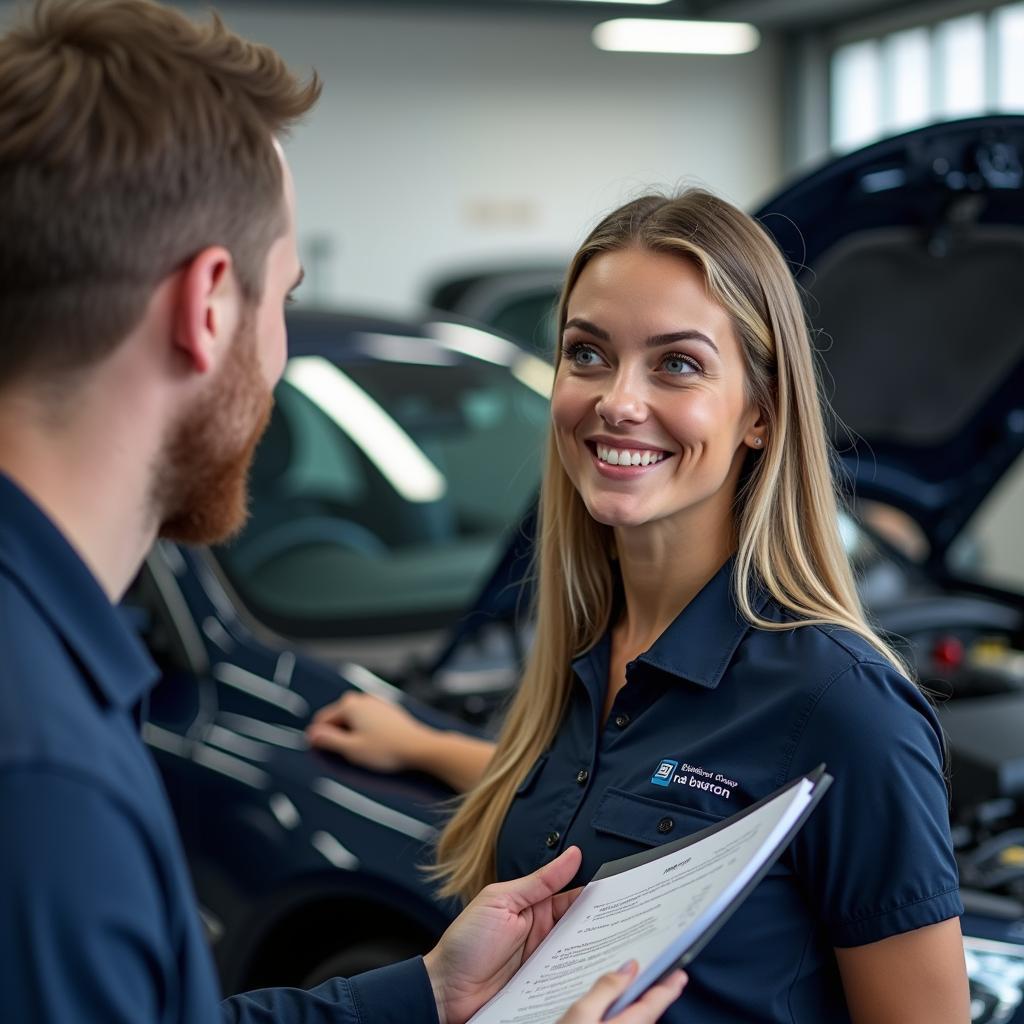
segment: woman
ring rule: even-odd
[[[428,730],[383,703],[350,697],[323,711],[309,733],[313,742],[379,768],[422,767],[468,791],[439,842],[437,872],[449,892],[469,898],[490,880],[525,873],[572,843],[583,848],[582,883],[605,861],[693,832],[758,800],[787,780],[825,761],[836,782],[773,870],[691,966],[687,998],[667,1015],[680,1021],[890,1024],[961,1024],[969,1018],[956,869],[949,836],[941,735],[934,715],[896,655],[865,621],[837,529],[837,505],[806,323],[791,274],[774,244],[751,218],[705,191],[691,190],[674,199],[652,196],[629,203],[599,223],[571,263],[560,309],[561,348],[552,398],[552,433],[541,497],[536,640],[496,746]]]

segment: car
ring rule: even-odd
[[[565,275],[565,262],[558,264],[542,260],[533,264],[499,265],[463,273],[452,273],[439,277],[426,292],[424,300],[427,307],[470,318],[479,323],[485,323],[501,333],[519,341],[527,350],[550,362],[554,351],[556,309],[558,297]]]
[[[174,804],[225,989],[304,983],[427,948],[452,914],[421,873],[449,791],[420,775],[381,776],[307,749],[301,731],[311,711],[352,687],[404,702],[420,717],[446,728],[488,730],[512,685],[529,638],[531,508],[538,480],[551,369],[528,348],[450,314],[430,314],[421,324],[306,313],[291,322],[292,355],[269,431],[256,456],[251,525],[232,544],[209,550],[158,544],[125,605],[164,669],[145,728]],[[965,948],[972,984],[972,1019],[979,1024],[1024,1022],[1024,589],[1019,535],[1024,509],[1024,364],[1017,282],[1024,267],[1024,117],[977,118],[921,129],[834,160],[783,191],[757,213],[790,261],[806,299],[833,419],[839,477],[849,492],[849,510],[840,524],[865,604],[935,695],[950,744],[953,834],[963,882]],[[403,493],[384,453],[395,451],[420,485],[416,494]],[[423,457],[451,483],[442,502]]]

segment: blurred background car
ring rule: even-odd
[[[549,362],[553,360],[558,296],[565,276],[565,266],[541,262],[535,265],[493,266],[489,269],[450,275],[437,279],[423,296],[426,307],[466,317],[489,326],[520,343],[529,351]]]

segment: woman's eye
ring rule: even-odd
[[[662,368],[667,371],[670,375],[676,375],[681,376],[699,372],[698,368],[694,362],[687,357],[679,355],[672,354],[665,357],[662,362]]]
[[[596,366],[602,361],[598,352],[589,346],[579,343],[570,345],[566,345],[563,351],[564,357],[574,365],[578,367],[585,367]]]

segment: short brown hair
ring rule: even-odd
[[[302,83],[271,48],[238,38],[214,14],[206,24],[195,23],[180,12],[147,0],[39,0],[0,42],[0,388],[27,375],[51,374],[85,368],[111,352],[139,321],[157,283],[204,248],[221,244],[231,252],[239,285],[248,300],[259,298],[268,247],[283,232],[282,173],[272,140],[312,107],[321,89],[317,76]]]

